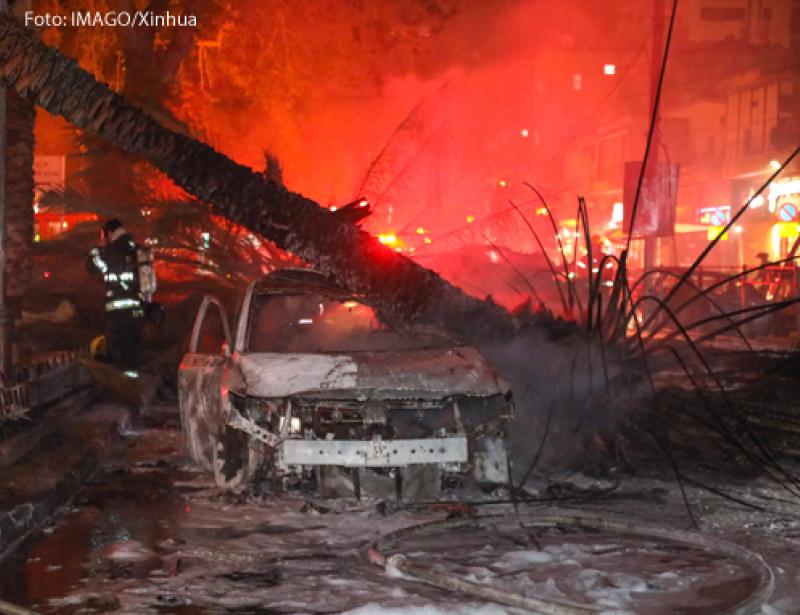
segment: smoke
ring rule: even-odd
[[[604,48],[615,31],[614,18],[621,11],[609,2],[600,7],[576,0],[556,6],[539,0],[476,2],[454,0],[428,3],[395,0],[372,3],[328,3],[323,17],[320,3],[300,2],[286,14],[278,2],[244,2],[233,20],[220,24],[221,48],[205,50],[202,104],[187,94],[178,113],[209,136],[215,145],[238,160],[261,170],[264,150],[275,151],[283,166],[286,185],[323,203],[340,204],[357,198],[371,164],[397,134],[397,129],[413,109],[422,103],[439,121],[428,124],[393,165],[393,186],[376,204],[371,231],[399,231],[411,224],[440,234],[459,226],[470,213],[479,219],[502,206],[508,198],[528,198],[520,192],[522,180],[539,181],[559,176],[563,164],[564,142],[578,130],[610,86],[610,82],[590,87],[590,74],[583,74],[584,89],[573,90],[575,74],[592,71],[591,81],[601,73]],[[615,58],[625,57],[629,47],[639,46],[646,32],[615,42]],[[544,185],[544,189],[556,194],[563,185]],[[191,92],[195,96],[198,83],[190,80]],[[498,190],[500,180],[506,182],[508,191]],[[249,70],[238,66],[247,61]]]
[[[529,328],[508,343],[488,342],[481,346],[481,351],[504,378],[512,384],[516,411],[513,427],[508,434],[512,460],[514,480],[518,483],[527,475],[533,461],[537,460],[534,475],[558,469],[582,469],[595,462],[597,470],[619,461],[615,434],[622,421],[628,418],[630,410],[651,395],[645,381],[634,367],[626,365],[596,342],[577,333],[556,337],[542,328]]]

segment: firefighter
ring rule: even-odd
[[[106,222],[101,229],[101,239],[103,246],[92,248],[87,260],[87,269],[90,273],[102,275],[105,286],[106,342],[109,358],[114,365],[130,378],[137,378],[141,356],[142,319],[145,314],[145,307],[140,290],[139,271],[137,255],[138,246],[119,220],[115,218]]]

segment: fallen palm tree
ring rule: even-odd
[[[301,258],[334,279],[338,285],[371,298],[382,314],[392,321],[413,322],[445,328],[472,342],[486,336],[507,337],[520,327],[518,321],[492,301],[472,298],[437,275],[381,244],[376,238],[330,213],[311,200],[293,192],[217,152],[208,145],[168,129],[98,81],[74,61],[39,41],[16,20],[4,15],[0,19],[0,78],[22,97],[156,166],[186,191],[212,206],[218,213],[275,243],[278,247]]]

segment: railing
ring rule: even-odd
[[[12,375],[11,381],[16,383],[23,382],[29,382],[36,379],[36,377],[57,368],[75,362],[80,354],[76,351],[55,351],[38,355],[22,360],[14,365]]]
[[[740,297],[740,307],[745,307],[755,299],[756,295],[752,294],[748,297],[747,290],[755,291],[759,295],[761,304],[784,300],[798,295],[798,269],[791,265],[772,265],[746,275],[738,275],[754,266],[743,265],[741,269],[726,267],[703,267],[694,272],[690,280],[698,289],[702,290],[720,282],[729,281],[719,286],[718,293],[731,293],[738,292]],[[682,274],[683,270],[679,268],[674,268],[675,273]],[[662,280],[669,286],[671,280]]]
[[[31,409],[29,401],[28,388],[26,384],[17,385],[6,387],[0,389],[0,424],[7,421],[19,420],[25,418]]]
[[[81,365],[79,361],[80,353],[73,351],[59,351],[35,356],[19,362],[12,367],[11,384],[1,384],[0,389],[0,424],[26,418],[31,411],[39,407],[46,405],[90,384],[91,376]]]

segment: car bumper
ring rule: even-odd
[[[291,439],[280,442],[276,448],[276,463],[278,467],[303,466],[392,467],[422,464],[466,463],[468,459],[468,449],[466,436],[449,436],[440,438],[409,439],[397,440],[313,440]]]

